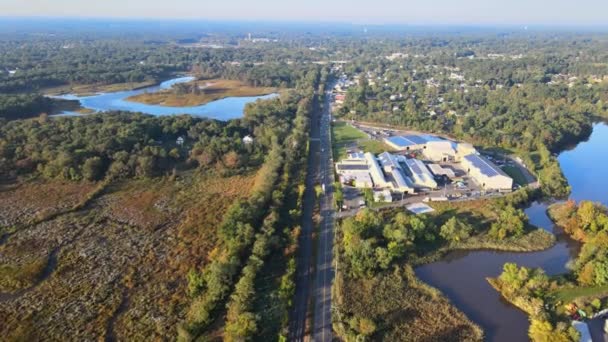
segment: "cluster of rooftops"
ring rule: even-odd
[[[514,181],[497,166],[479,154],[471,144],[456,142],[431,135],[404,135],[385,138],[385,143],[397,151],[395,154],[387,152],[381,153],[377,157],[371,153],[350,153],[348,157],[336,164],[336,170],[343,183],[351,183],[355,186],[361,188],[389,189],[405,193],[412,193],[421,189],[434,189],[438,187],[435,177],[440,176],[454,177],[454,171],[434,163],[442,162],[459,163],[459,168],[471,177],[484,189],[511,190]],[[424,159],[432,164],[428,164],[419,159],[408,157],[401,152],[421,151]]]

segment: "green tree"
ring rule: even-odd
[[[510,237],[515,237],[523,235],[527,221],[527,217],[523,211],[512,206],[508,205],[500,212],[497,220],[492,225],[489,234],[493,237],[501,240]]]
[[[440,231],[440,236],[445,240],[451,242],[459,242],[464,240],[468,238],[472,231],[472,227],[466,223],[461,221],[455,217],[451,217],[445,224],[441,226]]]
[[[86,159],[82,167],[82,175],[86,180],[93,181],[101,179],[103,175],[103,163],[100,157],[92,157],[87,159]]]
[[[254,313],[248,312],[240,313],[237,318],[232,322],[227,323],[225,328],[226,336],[226,341],[242,341],[246,339],[250,339],[254,335],[258,328],[257,323],[258,319]]]

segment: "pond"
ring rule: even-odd
[[[187,114],[221,120],[228,120],[242,117],[246,104],[253,102],[259,99],[267,99],[277,96],[277,94],[272,94],[260,96],[244,97],[229,97],[207,103],[203,105],[190,107],[171,107],[159,105],[151,105],[129,101],[125,99],[139,94],[156,92],[170,88],[175,84],[193,81],[194,77],[180,77],[163,82],[158,85],[134,90],[114,92],[97,94],[92,96],[86,96],[80,97],[72,94],[57,96],[53,96],[56,98],[70,100],[78,100],[83,108],[89,109],[96,112],[111,111],[119,111],[140,112],[158,116],[168,115]],[[65,111],[58,115],[62,116],[81,115],[74,112]]]
[[[553,247],[545,251],[528,253],[515,253],[488,251],[458,251],[450,253],[441,261],[422,266],[416,269],[416,273],[421,280],[439,289],[462,311],[472,320],[484,329],[487,341],[527,341],[528,319],[526,314],[507,302],[487,283],[486,278],[499,276],[504,264],[510,262],[529,267],[542,267],[549,276],[568,272],[567,264],[578,253],[578,244],[570,239],[555,227],[546,214],[547,204],[535,202],[526,211],[531,223],[556,234],[557,242]],[[608,181],[604,175],[608,173],[608,163],[596,161],[607,156],[605,149],[608,144],[608,126],[602,123],[594,125],[593,133],[588,140],[561,154],[559,160],[565,175],[572,186],[572,198],[576,200],[588,199],[608,204]]]

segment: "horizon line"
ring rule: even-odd
[[[0,15],[0,20],[66,20],[83,21],[87,20],[106,21],[131,21],[148,22],[152,21],[169,22],[176,22],[241,23],[253,24],[257,23],[272,24],[309,24],[342,25],[380,27],[384,26],[393,27],[458,27],[481,28],[566,28],[600,28],[604,29],[608,28],[608,23],[563,23],[559,24],[536,22],[523,23],[511,22],[488,22],[470,23],[456,22],[452,23],[442,22],[428,22],[368,21],[370,22],[333,19],[301,19],[297,20],[270,18],[258,18],[252,19],[238,18],[208,18],[202,17],[198,18],[188,17],[136,17],[122,16],[118,17],[102,16],[64,16],[42,15],[14,16],[8,15]]]

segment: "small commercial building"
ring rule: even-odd
[[[392,201],[392,195],[390,190],[386,189],[382,190],[378,190],[373,193],[375,203],[376,202],[380,202],[391,203]]]
[[[414,203],[407,206],[406,205],[406,209],[413,213],[417,215],[429,213],[436,211],[433,208],[428,205],[424,203],[418,202],[419,203]]]
[[[422,161],[415,159],[406,159],[405,162],[411,174],[411,177],[415,185],[419,187],[431,188],[432,189],[437,188],[438,185],[433,176],[427,167]]]
[[[462,165],[465,170],[483,189],[490,190],[512,190],[513,183],[513,179],[507,175],[497,166],[482,156],[475,154],[469,154],[464,157],[462,161]]]
[[[371,177],[367,169],[363,171],[348,172],[350,173],[340,174],[340,179],[341,183],[346,184],[351,184],[357,188],[373,188],[373,183]]]

